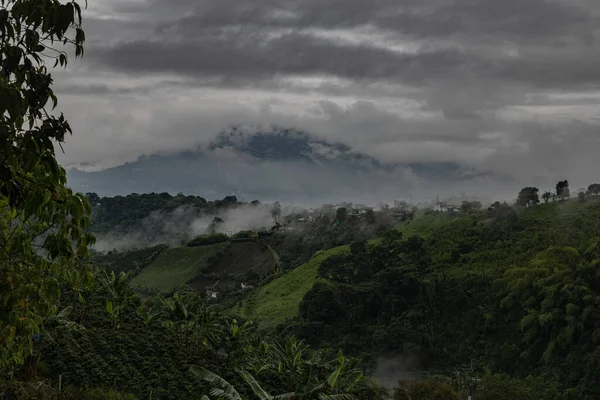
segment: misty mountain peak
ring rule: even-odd
[[[375,168],[381,167],[380,163],[373,158],[361,153],[354,151],[347,145],[340,143],[332,143],[309,134],[292,128],[240,126],[233,126],[228,129],[220,132],[214,140],[208,146],[209,151],[221,150],[225,149],[234,151],[244,155],[248,155],[259,160],[297,161],[302,160],[329,166],[336,163],[353,164],[357,166]]]

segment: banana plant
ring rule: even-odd
[[[345,357],[341,351],[339,351],[334,362],[337,364],[333,372],[328,376],[327,383],[330,388],[336,392],[345,391],[351,391],[363,378],[363,373],[360,369],[356,367],[358,360],[350,360]]]
[[[98,275],[99,277],[100,289],[105,299],[106,305],[106,310],[110,317],[112,322],[113,328],[118,329],[119,327],[119,322],[123,309],[133,302],[136,297],[135,294],[129,285],[129,274],[122,272],[118,275],[115,275],[114,271],[109,272],[102,270]]]
[[[331,395],[326,393],[327,384],[323,383],[303,392],[293,392],[276,395],[269,394],[250,373],[243,369],[238,369],[238,372],[253,391],[256,400],[355,400],[354,396],[347,394],[337,394]],[[249,400],[243,398],[231,384],[219,376],[204,368],[193,366],[189,369],[193,374],[214,386],[209,393],[217,400]],[[210,400],[209,396],[203,396],[203,400]]]

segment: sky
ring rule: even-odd
[[[135,0],[90,0],[82,23],[87,37],[85,58],[71,61],[67,69],[53,72],[60,107],[73,127],[74,137],[68,138],[59,159],[64,165],[90,164],[100,167],[114,166],[146,154],[186,150],[207,143],[230,124],[272,124],[304,130],[320,138],[343,143],[385,162],[454,162],[512,177],[523,183],[543,184],[565,178],[585,186],[597,178],[600,148],[600,0]]]

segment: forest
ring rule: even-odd
[[[79,193],[68,186],[65,170],[56,158],[56,150],[72,130],[64,116],[52,112],[58,101],[52,89],[53,79],[45,64],[48,57],[64,68],[70,55],[83,56],[82,8],[77,1],[15,0],[0,9],[0,305],[0,399],[74,399],[328,400],[591,399],[600,399],[600,221],[600,185],[593,183],[573,196],[565,179],[539,197],[538,187],[523,187],[513,205],[497,201],[485,209],[481,203],[465,203],[456,211],[421,210],[400,221],[368,212],[351,218],[345,206],[293,230],[242,231],[224,235],[216,227],[227,222],[214,214],[227,209],[262,206],[256,201],[243,205],[233,196],[213,201],[182,194],[136,194],[112,198]],[[94,251],[97,235],[140,228],[152,213],[169,214],[183,206],[212,217],[207,232],[191,237],[181,234],[173,244],[157,243],[121,251]],[[69,47],[69,53],[48,47],[55,43]],[[281,215],[269,213],[277,228]]]

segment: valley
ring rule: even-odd
[[[412,219],[392,222],[386,229],[374,231],[360,229],[367,217],[353,219],[338,211],[337,217],[324,222],[317,219],[302,225],[302,231],[243,231],[230,235],[207,233],[175,246],[166,245],[96,254],[97,268],[130,273],[129,284],[149,301],[155,296],[178,296],[189,293],[241,323],[252,321],[258,335],[268,334],[280,339],[290,334],[315,348],[340,348],[349,356],[362,358],[364,367],[378,380],[394,382],[406,374],[422,378],[424,384],[439,379],[417,371],[434,370],[448,377],[454,390],[461,394],[460,376],[475,377],[489,383],[478,390],[482,397],[493,396],[496,385],[530,399],[553,398],[559,393],[591,393],[595,390],[579,378],[576,384],[569,383],[573,372],[586,377],[585,366],[594,362],[594,352],[584,356],[584,364],[572,364],[568,357],[587,348],[592,321],[588,320],[567,339],[559,339],[571,320],[558,308],[547,310],[548,295],[544,292],[549,285],[575,285],[573,290],[595,293],[590,281],[575,281],[588,265],[596,265],[598,241],[600,237],[600,201],[591,194],[587,198],[551,202],[523,208],[497,202],[484,209],[464,207],[459,211],[418,210]],[[550,311],[559,324],[548,326],[552,334],[538,325],[527,325],[531,317]],[[582,310],[588,300],[563,298],[567,293],[552,297],[554,304]],[[399,372],[381,371],[382,360],[409,360]],[[572,284],[555,281],[556,270],[568,281],[574,279]],[[350,231],[363,235],[347,236]],[[233,202],[227,207],[240,207]]]
[[[600,393],[600,189],[598,173],[600,2],[596,0],[319,1],[187,0],[1,0],[0,11],[0,400],[598,400]]]

